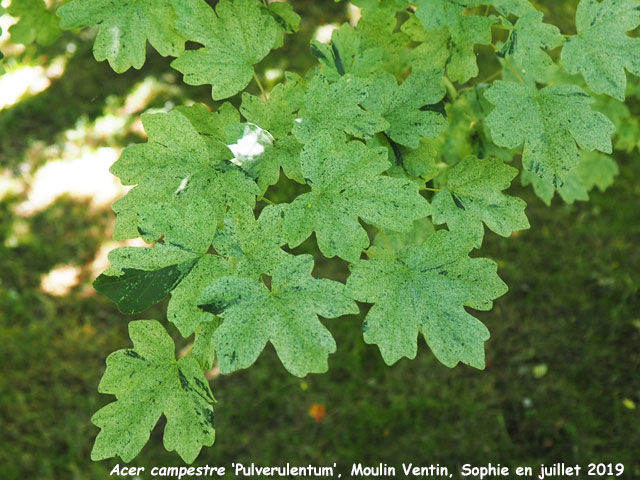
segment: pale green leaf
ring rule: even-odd
[[[391,74],[381,73],[375,76],[370,94],[362,104],[367,110],[379,113],[389,124],[389,128],[384,131],[395,143],[416,149],[420,144],[420,137],[435,137],[446,127],[446,120],[436,104],[441,101],[445,93],[445,89],[442,83],[443,71],[437,70],[427,71],[416,69],[399,85]]]
[[[344,24],[332,32],[331,46],[314,40],[311,44],[312,54],[324,65],[330,70],[324,74],[336,80],[341,75],[349,74],[359,77],[367,77],[375,71],[382,69],[383,49],[378,47],[365,48],[361,33],[348,24]]]
[[[214,10],[201,0],[190,0],[179,7],[180,18],[176,24],[180,32],[188,39],[202,44],[203,48],[187,51],[171,63],[172,67],[184,74],[184,82],[190,85],[212,84],[212,98],[218,100],[233,96],[248,85],[254,73],[253,66],[264,58],[270,51],[281,43],[282,31],[277,21],[255,0],[221,0]]]
[[[318,315],[328,318],[359,312],[356,304],[345,293],[344,285],[330,280],[312,278],[313,260],[310,255],[289,256],[274,269],[270,288],[256,279],[228,277],[217,280],[208,287],[200,300],[202,308],[222,317],[223,321],[213,335],[212,343],[218,357],[220,369],[223,374],[248,367],[254,363],[268,342],[272,343],[285,368],[294,375],[302,377],[310,373],[322,373],[328,369],[327,357],[336,350],[336,344],[330,333],[318,319]]]
[[[515,231],[528,229],[530,225],[524,211],[527,204],[521,199],[502,193],[502,191],[510,187],[512,179],[518,175],[518,170],[505,164],[501,161],[493,158],[483,159],[468,157],[449,170],[444,184],[440,187],[442,191],[435,194],[432,204],[434,210],[433,219],[436,224],[446,223],[455,234],[468,232],[474,238],[477,249],[481,246],[484,233],[483,222],[491,230],[501,236],[508,237]]]
[[[513,26],[508,20],[503,18],[503,23],[511,29],[507,40],[498,55],[508,60],[525,75],[530,77],[539,82],[547,82],[553,73],[555,66],[551,58],[546,52],[554,49],[564,44],[564,37],[557,27],[543,22],[543,13],[535,11],[522,16]]]
[[[284,205],[278,206],[271,205],[264,208],[257,221],[254,216],[253,211],[247,208],[234,208],[230,210],[225,218],[224,227],[219,230],[213,240],[213,246],[218,253],[227,259],[235,272],[241,276],[259,277],[262,273],[271,274],[274,268],[282,263],[287,254],[280,247],[286,243],[283,231],[284,211]]]
[[[107,368],[99,386],[99,392],[116,395],[117,400],[107,405],[94,414],[91,421],[102,430],[96,439],[91,455],[93,461],[118,456],[127,463],[136,456],[147,442],[151,431],[163,413],[168,421],[164,431],[164,444],[168,451],[176,450],[185,462],[190,463],[196,459],[203,445],[208,446],[213,444],[215,437],[212,403],[214,399],[208,384],[197,361],[191,357],[185,357],[176,362],[174,354],[174,343],[160,323],[154,320],[142,320],[129,323],[129,333],[134,345],[133,349],[120,350],[111,354],[107,359]]]
[[[490,310],[494,299],[506,293],[507,287],[498,276],[496,263],[484,258],[469,258],[470,244],[452,232],[441,230],[430,236],[420,247],[408,246],[396,255],[389,254],[367,260],[362,260],[351,267],[351,274],[347,282],[347,290],[356,300],[374,304],[366,317],[363,327],[365,342],[372,344],[377,344],[386,363],[393,364],[402,357],[415,358],[417,351],[417,336],[421,333],[436,357],[446,366],[453,367],[460,362],[482,369],[485,365],[484,354],[484,343],[489,337],[489,332],[483,324],[465,310],[465,306],[480,310]]]
[[[562,53],[562,60],[570,74],[582,73],[590,89],[597,93],[605,93],[624,101],[627,82],[625,69],[636,75],[640,75],[640,39],[628,36],[626,32],[636,29],[640,24],[640,2],[636,0],[581,0],[577,8],[576,17],[577,34],[568,39]]]
[[[134,238],[140,235],[148,241],[153,241],[164,235],[165,241],[196,251],[201,251],[209,245],[218,226],[222,221],[228,205],[247,205],[253,208],[259,188],[241,169],[227,161],[232,157],[231,150],[212,148],[183,113],[175,110],[167,114],[143,114],[143,123],[149,137],[149,143],[129,146],[110,170],[126,185],[137,185],[123,198],[114,203],[113,208],[117,215],[114,237],[118,239]]]
[[[297,113],[300,109],[304,100],[305,80],[295,73],[286,72],[286,82],[277,85],[270,93],[267,102],[259,97],[243,92],[240,111],[247,121],[253,123],[266,130],[277,140],[286,137],[292,130]]]
[[[12,42],[26,45],[30,45],[34,42],[44,46],[50,45],[59,38],[61,32],[59,24],[59,20],[54,13],[48,10],[44,0],[18,0],[12,2],[8,7],[7,11],[10,15],[19,19],[17,23],[11,26],[9,30]]]
[[[478,68],[474,49],[475,45],[490,45],[492,38],[490,26],[498,20],[492,16],[487,17],[471,15],[465,12],[465,8],[474,2],[467,2],[456,0],[416,0],[417,8],[416,15],[427,31],[443,29],[447,31],[451,40],[450,45],[450,58],[447,68],[448,77],[453,81],[464,83],[478,75]]]
[[[563,185],[557,188],[557,192],[565,203],[572,204],[577,201],[588,201],[590,191],[596,186],[603,192],[612,185],[619,172],[618,165],[611,156],[595,152],[583,152],[578,167],[571,171],[567,179]],[[521,183],[525,186],[532,185],[537,196],[541,198],[549,206],[556,190],[552,184],[524,170]]]
[[[411,229],[415,220],[431,213],[430,205],[419,193],[419,184],[382,175],[390,166],[387,150],[383,148],[370,148],[358,141],[345,142],[324,136],[316,139],[306,145],[302,153],[302,165],[303,173],[311,191],[297,197],[288,207],[285,214],[284,229],[289,245],[295,248],[315,231],[320,251],[328,258],[337,256],[352,262],[357,261],[362,250],[369,245],[368,235],[357,219],[381,228],[402,231]]]
[[[602,114],[591,109],[592,98],[578,86],[566,84],[552,85],[539,91],[516,82],[498,81],[485,92],[485,97],[497,107],[485,118],[493,139],[498,146],[510,148],[517,148],[524,144],[523,161],[524,168],[559,187],[567,179],[569,172],[579,164],[580,153],[578,147],[588,151],[599,150],[608,154],[612,152],[611,137],[615,129],[614,125]]]
[[[293,132],[303,144],[327,132],[334,134],[342,132],[361,138],[368,138],[389,128],[389,123],[381,117],[379,113],[367,111],[360,106],[371,93],[371,80],[346,75],[342,76],[336,81],[330,81],[325,75],[318,73],[309,81],[300,118],[294,126]]]
[[[60,27],[64,29],[72,29],[91,26],[97,26],[98,30],[93,49],[96,60],[100,61],[107,60],[115,72],[121,73],[132,67],[140,69],[145,61],[145,52],[147,40],[162,56],[179,56],[184,50],[185,38],[176,31],[174,24],[177,18],[176,8],[182,4],[184,0],[71,0],[60,7],[56,13],[60,18]]]
[[[132,314],[144,311],[171,293],[167,314],[169,320],[174,323],[185,337],[191,334],[201,322],[211,320],[211,315],[197,308],[197,299],[207,285],[215,279],[230,274],[231,268],[225,260],[217,256],[195,252],[173,245],[158,243],[151,248],[122,247],[109,252],[110,267],[94,282],[94,287],[115,302],[123,313]]]

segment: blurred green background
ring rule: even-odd
[[[516,181],[511,191],[527,200],[532,229],[505,240],[489,233],[480,254],[495,258],[510,290],[490,312],[478,314],[492,332],[487,350],[487,370],[478,371],[462,366],[450,370],[437,362],[422,341],[417,359],[386,367],[376,347],[363,344],[360,330],[361,316],[325,321],[338,343],[338,353],[330,357],[330,373],[301,380],[286,373],[269,346],[253,368],[222,378],[211,372],[211,386],[217,398],[217,440],[213,448],[205,448],[194,465],[227,465],[237,462],[271,465],[292,464],[340,465],[344,474],[351,462],[399,464],[403,462],[438,463],[456,470],[463,464],[535,465],[553,463],[623,462],[627,470],[623,478],[640,478],[640,164],[637,151],[616,157],[622,174],[605,194],[595,190],[590,202],[566,205],[556,198],[550,209]],[[113,399],[96,391],[108,353],[129,346],[126,317],[90,287],[92,280],[107,266],[106,253],[117,244],[109,240],[114,219],[108,204],[124,192],[106,170],[127,143],[145,141],[138,116],[145,110],[199,101],[212,105],[208,88],[186,87],[167,60],[151,52],[144,69],[117,75],[91,57],[92,32],[65,33],[50,47],[10,45],[6,31],[12,20],[6,14],[2,19],[6,74],[0,77],[0,479],[104,479],[119,459],[94,463],[88,458],[97,429],[89,423],[92,413]],[[292,1],[304,19],[301,32],[257,67],[267,84],[275,83],[282,68],[304,73],[314,62],[308,48],[309,40],[335,22],[349,21],[344,3]],[[133,465],[181,465],[178,455],[163,450],[162,421]],[[539,6],[566,33],[572,33],[575,2],[543,2]],[[322,275],[344,279],[344,266],[320,263]],[[164,320],[164,303],[139,317]],[[480,49],[482,66],[490,70],[498,64],[490,54]],[[629,101],[629,108],[640,113],[638,100]],[[179,350],[189,341],[177,338]]]

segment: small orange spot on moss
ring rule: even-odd
[[[315,403],[310,406],[308,413],[316,422],[320,422],[325,418],[326,414],[326,409],[324,405]]]

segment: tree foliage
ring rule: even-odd
[[[308,72],[290,73],[266,93],[255,66],[297,31],[301,19],[287,3],[252,0],[220,0],[213,9],[205,0],[68,0],[57,11],[59,23],[41,0],[12,5],[8,13],[21,18],[10,32],[15,42],[49,42],[62,30],[96,26],[94,54],[118,72],[143,66],[147,41],[160,55],[175,57],[171,64],[189,85],[209,85],[217,106],[193,105],[141,116],[149,141],[126,148],[111,171],[133,189],[115,204],[115,240],[140,237],[153,246],[119,248],[110,253],[111,266],[93,284],[128,314],[141,313],[170,294],[167,317],[184,337],[194,336],[191,353],[176,361],[172,339],[157,321],[134,321],[129,326],[134,348],[113,353],[99,389],[118,398],[95,414],[93,422],[101,428],[92,457],[99,459],[117,455],[127,462],[139,452],[161,414],[166,415],[165,446],[191,463],[203,445],[213,444],[213,397],[202,371],[217,362],[223,375],[251,366],[270,341],[288,372],[298,376],[324,372],[336,345],[325,320],[359,312],[356,301],[371,305],[363,326],[364,342],[376,344],[387,364],[416,356],[420,333],[437,359],[450,368],[461,362],[482,369],[488,329],[466,309],[489,310],[494,300],[508,291],[492,260],[469,255],[483,244],[485,228],[505,237],[529,227],[523,200],[506,193],[517,174],[548,204],[556,192],[568,203],[588,199],[589,190],[609,188],[618,171],[612,150],[637,148],[638,127],[623,104],[629,73],[640,74],[638,39],[628,34],[640,25],[640,0],[581,0],[576,11],[576,35],[562,33],[528,0],[353,0],[361,10],[358,24],[337,27],[328,43],[312,41],[308,52],[318,61]],[[313,258],[294,249],[314,236],[320,255],[349,262],[350,274],[346,284],[316,277]],[[297,194],[270,206],[285,176],[301,185]],[[492,55],[493,67],[482,71],[477,55]],[[244,91],[253,80],[263,96]],[[185,49],[187,41],[199,46]]]

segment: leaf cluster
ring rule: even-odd
[[[300,18],[288,3],[247,0],[221,0],[213,9],[203,0],[70,0],[57,9],[61,29],[97,27],[94,54],[118,72],[143,66],[147,42],[162,55],[176,57],[171,63],[189,85],[211,85],[213,101],[233,98],[255,80],[263,92],[262,98],[245,92],[234,102],[224,102],[214,111],[200,104],[142,116],[148,142],[127,147],[111,171],[133,189],[114,204],[116,241],[140,237],[152,245],[145,248],[122,247],[110,252],[110,267],[94,284],[126,314],[141,313],[170,294],[167,317],[184,337],[194,336],[190,354],[176,361],[170,337],[158,322],[136,320],[129,329],[135,348],[112,353],[100,389],[118,398],[95,414],[94,423],[102,429],[92,455],[97,459],[118,455],[128,462],[142,448],[160,415],[166,415],[165,446],[190,463],[203,445],[214,443],[212,394],[202,372],[216,363],[224,375],[251,366],[270,341],[287,371],[299,377],[328,370],[328,357],[337,347],[325,320],[359,313],[358,302],[371,305],[363,324],[364,342],[377,345],[386,363],[416,356],[419,335],[443,364],[485,367],[484,344],[490,333],[467,309],[486,310],[507,290],[492,260],[469,256],[482,245],[486,228],[504,238],[529,227],[524,201],[505,192],[517,176],[549,204],[556,191],[566,201],[587,200],[590,189],[609,187],[618,171],[611,151],[637,149],[638,127],[622,100],[638,83],[627,81],[626,73],[639,74],[640,40],[628,34],[640,25],[639,0],[581,0],[576,13],[576,35],[563,34],[528,0],[353,0],[360,9],[360,21],[335,28],[329,43],[311,42],[310,49],[318,64],[303,76],[289,72],[267,93],[254,67],[298,29]],[[294,253],[296,248],[313,236],[321,255],[349,262],[347,284],[315,276],[313,257]],[[16,14],[24,16],[12,34],[27,41],[47,41],[29,27],[40,18],[43,0],[33,1]],[[277,192],[284,176],[300,185],[298,194],[276,204],[268,198]],[[494,71],[481,72],[477,60],[479,52],[492,54]],[[188,40],[200,46],[185,50]]]

